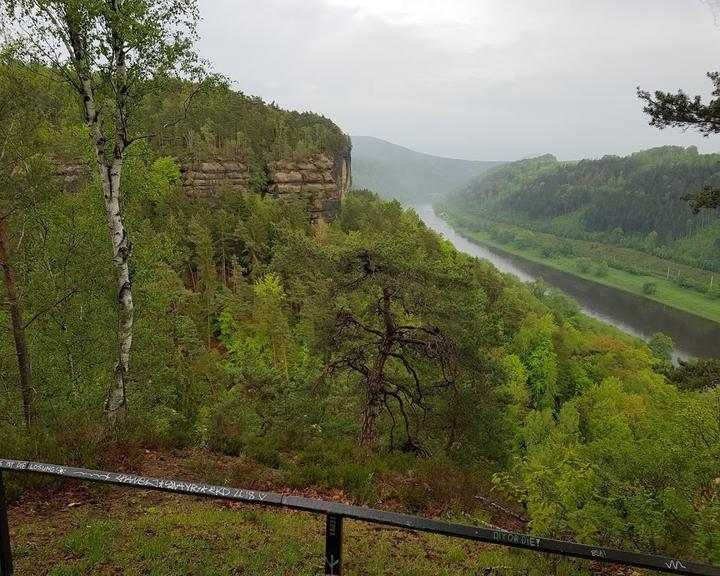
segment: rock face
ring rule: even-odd
[[[351,163],[350,150],[338,154],[332,159],[325,155],[317,155],[303,161],[282,160],[270,163],[267,167],[268,181],[264,192],[279,199],[289,201],[303,201],[313,220],[322,219],[330,222],[338,215],[341,201],[351,188]],[[239,160],[212,160],[182,166],[183,184],[187,192],[193,197],[212,199],[217,192],[222,189],[244,195],[253,193],[250,183],[251,175],[248,167]]]
[[[240,161],[220,160],[213,160],[194,163],[181,163],[181,170],[183,186],[188,194],[196,198],[211,199],[221,188],[228,188],[240,194],[250,194],[251,190],[249,184],[251,175],[247,166]]]
[[[268,180],[262,192],[282,200],[303,202],[313,221],[322,219],[328,222],[334,220],[339,213],[341,201],[348,193],[352,185],[350,149],[337,153],[333,158],[320,154],[303,161],[282,160],[270,163],[266,168]],[[185,191],[194,198],[212,200],[221,189],[243,195],[253,194],[256,188],[251,185],[251,175],[249,167],[240,160],[220,159],[181,163],[182,180]],[[59,175],[63,180],[67,190],[72,192],[90,177],[89,167],[81,164],[65,165]]]
[[[90,171],[88,166],[81,163],[74,163],[63,166],[62,170],[58,171],[56,175],[62,179],[64,188],[68,191],[72,193],[76,192],[80,186],[90,178]]]

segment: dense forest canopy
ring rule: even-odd
[[[117,325],[103,335],[116,349],[116,361],[109,379],[105,411],[108,419],[116,428],[123,425],[127,415],[129,374],[134,334],[135,312],[131,264],[134,248],[131,231],[127,226],[125,180],[131,155],[147,140],[158,136],[152,128],[160,131],[176,126],[184,120],[195,96],[223,84],[223,79],[208,73],[204,62],[194,50],[199,12],[195,1],[157,0],[153,2],[25,0],[0,1],[0,18],[6,31],[0,64],[10,68],[24,68],[32,73],[44,72],[48,80],[62,86],[75,102],[75,115],[88,134],[92,153],[89,157],[90,172],[96,174],[107,226],[115,295],[111,308],[117,314]],[[30,429],[33,417],[31,371],[22,311],[15,284],[15,269],[10,261],[4,227],[0,232],[4,274],[9,298],[17,356],[20,367],[26,428]],[[292,141],[285,135],[289,113],[276,115],[265,127],[274,132],[269,137],[279,149],[275,151],[278,158],[290,152],[291,143],[295,144],[293,153],[306,155],[328,145],[325,131],[311,129],[321,126],[317,118],[294,115],[292,119],[302,135]],[[256,192],[264,192],[264,157],[255,153],[264,149],[261,143],[258,149],[247,148],[252,176],[251,183]],[[219,127],[210,125],[207,117],[200,117],[204,122],[200,127],[207,143],[217,150],[226,145]],[[157,115],[167,115],[168,103],[174,117],[158,126]],[[179,101],[166,98],[174,89],[188,93]],[[256,129],[258,113],[246,116],[247,124]],[[39,125],[38,118],[29,115],[24,119],[31,124],[30,132]],[[242,133],[236,130],[232,136],[236,154]],[[186,147],[193,148],[193,138],[186,138]],[[212,110],[211,100],[205,103],[205,110]],[[266,107],[260,115],[271,117]],[[11,215],[14,207],[0,216]],[[10,143],[8,134],[4,148]],[[12,138],[20,141],[22,134]]]
[[[650,118],[650,125],[661,129],[672,127],[695,130],[706,136],[720,133],[720,72],[708,72],[707,76],[713,85],[712,98],[706,102],[704,98],[698,95],[692,97],[682,90],[672,93],[657,90],[652,93],[638,88],[638,96],[645,104],[644,111]],[[694,191],[686,196],[694,213],[707,209],[711,210],[720,208],[720,188],[716,182],[707,182],[701,191]]]
[[[293,157],[302,158],[312,154],[323,153],[330,155],[350,147],[350,140],[332,121],[316,113],[284,110],[274,103],[268,104],[259,98],[246,95],[224,82],[198,87],[187,82],[175,81],[154,101],[146,104],[147,122],[153,141],[164,153],[182,157],[199,157],[240,158],[250,163],[264,164],[269,161]],[[178,119],[177,110],[187,109],[188,113]]]
[[[138,113],[148,135],[147,144],[155,153],[175,158],[184,163],[213,159],[230,159],[242,161],[254,175],[253,183],[259,193],[265,182],[268,163],[282,159],[303,160],[315,154],[333,155],[351,149],[351,139],[332,121],[316,113],[284,110],[275,103],[267,103],[258,97],[247,95],[237,90],[228,81],[216,79],[201,85],[175,79],[167,83],[162,92],[147,99]],[[71,154],[58,157],[60,162],[74,162],[77,158]]]
[[[103,459],[114,443],[150,448],[204,447],[220,454],[254,459],[290,486],[338,487],[361,501],[393,501],[411,509],[475,507],[474,496],[494,473],[497,493],[525,505],[537,534],[575,535],[582,540],[687,555],[717,562],[717,463],[719,441],[717,390],[697,383],[701,370],[685,370],[676,381],[693,381],[684,393],[666,380],[669,362],[642,343],[586,318],[563,295],[499,274],[490,264],[459,254],[410,212],[363,192],[349,196],[336,223],[311,225],[302,209],[269,197],[222,194],[213,205],[187,196],[180,185],[178,162],[151,145],[128,157],[125,180],[127,225],[134,235],[135,353],[128,381],[128,427],[119,437],[107,434],[102,414],[108,373],[113,369],[114,345],[99,336],[114,325],[112,271],[105,256],[103,208],[93,201],[97,184],[89,180],[69,194],[54,177],[54,149],[40,138],[25,155],[47,172],[34,172],[43,183],[3,180],[3,194],[27,198],[5,221],[33,364],[34,424],[30,434],[22,432],[22,400],[11,332],[0,335],[0,425],[5,455],[90,465]],[[67,142],[67,150],[86,151],[62,90],[32,75],[28,80],[47,114],[38,137]]]
[[[617,244],[711,270],[720,270],[720,229],[717,210],[708,210],[696,215],[684,199],[685,195],[702,190],[705,185],[720,185],[720,154],[699,154],[696,148],[662,147],[636,153],[626,157],[606,156],[600,159],[575,162],[560,162],[550,155],[521,161],[498,168],[469,186],[452,199],[452,204],[466,213],[503,221],[526,224],[530,227],[564,236]],[[695,249],[689,253],[686,244],[691,241]]]

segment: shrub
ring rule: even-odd
[[[523,249],[527,249],[535,247],[538,243],[535,235],[530,232],[521,232],[516,236],[515,241],[518,247]]]
[[[650,349],[653,356],[658,359],[669,362],[672,358],[672,354],[674,347],[673,340],[668,336],[660,332],[653,334],[653,335],[648,343]]]
[[[418,512],[439,507],[446,510],[455,507],[466,510],[474,509],[476,505],[475,496],[479,491],[479,487],[482,483],[481,478],[467,469],[462,470],[449,460],[437,457],[427,460],[419,460],[405,476],[396,480],[396,495],[411,511]]]
[[[356,502],[366,503],[377,495],[373,493],[374,479],[388,470],[383,458],[391,458],[390,455],[371,454],[351,443],[341,442],[338,446],[318,441],[311,444],[299,454],[296,461],[284,468],[284,481],[289,487],[298,489],[310,487],[341,489]]]
[[[507,244],[512,243],[515,239],[515,233],[510,230],[503,230],[498,232],[496,240],[502,243]]]
[[[574,249],[573,245],[569,240],[568,242],[567,240],[562,242],[560,249],[561,253],[565,256],[570,256],[574,255]]]
[[[607,262],[603,261],[596,264],[594,271],[595,276],[600,277],[604,277],[608,275],[609,271],[609,267]]]
[[[652,282],[646,282],[643,286],[643,293],[647,295],[651,295],[656,293],[657,289],[657,287],[656,283]]]
[[[553,258],[558,255],[558,251],[555,245],[549,244],[543,244],[541,249],[541,253],[543,257],[548,258]]]
[[[208,430],[208,448],[226,455],[235,456],[245,453],[248,448],[257,444],[259,436],[262,430],[262,422],[260,417],[249,405],[238,389],[234,389],[227,392],[214,408],[211,415]]]
[[[676,280],[676,284],[682,288],[691,288],[695,285],[694,284],[691,279],[688,278],[684,276],[679,276]]]
[[[588,273],[592,266],[592,260],[588,258],[577,258],[577,266],[578,270],[582,273]]]

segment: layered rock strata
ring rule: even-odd
[[[314,221],[320,218],[326,221],[332,221],[339,212],[341,200],[348,192],[351,186],[350,151],[338,155],[333,159],[323,155],[318,155],[303,161],[282,160],[270,163],[267,167],[268,180],[264,193],[285,201],[302,201]],[[189,195],[198,198],[212,198],[222,189],[244,195],[253,193],[250,183],[251,176],[248,166],[237,160],[212,160],[182,166],[183,184]]]

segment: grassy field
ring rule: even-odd
[[[589,280],[635,294],[716,322],[720,322],[720,300],[688,288],[681,287],[670,280],[655,276],[634,274],[614,268],[609,268],[606,275],[600,277],[592,271],[581,272],[578,267],[578,258],[574,256],[555,255],[547,258],[542,254],[541,247],[521,248],[514,243],[502,243],[494,240],[486,230],[471,231],[454,221],[452,223],[458,232],[467,238],[560,270]],[[533,232],[538,237],[555,238],[572,244],[580,248],[579,253],[586,251],[588,242],[555,237],[548,234]],[[648,295],[643,292],[643,286],[650,281],[657,286],[655,294]],[[667,263],[677,269],[678,263]],[[503,226],[494,221],[492,225]],[[627,249],[619,249],[625,252],[632,252]],[[507,226],[517,231],[519,228]]]
[[[16,575],[76,576],[81,574],[146,576],[175,575],[221,576],[242,575],[322,575],[324,540],[324,517],[302,513],[248,508],[244,506],[148,492],[92,487],[88,493],[67,495],[10,509],[12,539],[15,551]],[[436,536],[396,530],[346,520],[344,531],[344,575],[442,576],[467,574],[516,576],[527,575],[589,576],[593,574],[635,574],[640,572],[619,568],[606,572],[586,561],[575,561],[534,553]]]

